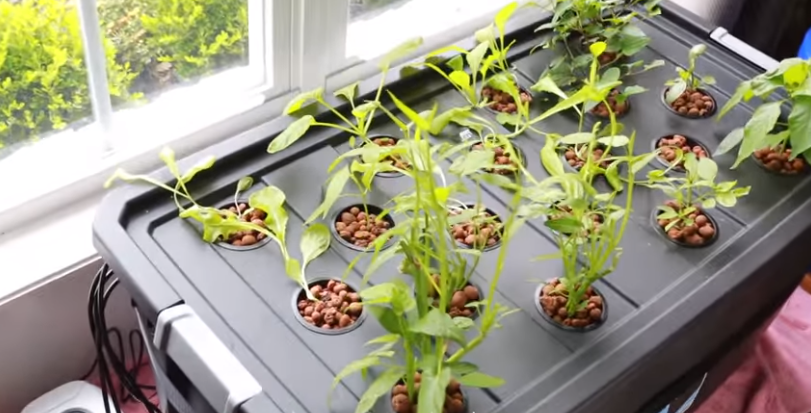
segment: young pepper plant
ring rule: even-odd
[[[356,105],[355,99],[359,82],[354,83],[335,91],[334,95],[345,99],[349,102],[354,121],[350,120],[335,107],[326,101],[323,88],[319,88],[299,94],[289,102],[284,111],[285,115],[292,115],[307,105],[314,102],[327,108],[344,125],[318,121],[311,114],[306,114],[290,124],[285,130],[271,141],[267,149],[269,153],[276,153],[285,149],[304,136],[311,126],[321,126],[336,129],[358,137],[367,144],[372,144],[367,137],[376,109],[386,110],[381,102],[382,94],[388,72],[393,64],[398,60],[410,54],[422,45],[422,38],[416,38],[407,41],[394,48],[381,59],[379,66],[382,72],[379,85],[373,100]]]
[[[309,226],[304,232],[301,247],[304,258],[304,266],[289,254],[286,241],[288,215],[284,207],[286,197],[282,190],[274,186],[268,186],[252,193],[249,198],[247,210],[234,212],[228,209],[221,209],[198,204],[186,186],[197,174],[211,168],[216,160],[212,157],[205,158],[182,173],[177,165],[174,151],[169,148],[164,148],[159,155],[175,179],[174,188],[147,175],[132,175],[119,167],[105,184],[106,189],[111,187],[117,179],[127,182],[144,182],[166,190],[172,194],[181,218],[194,220],[203,226],[202,239],[208,243],[220,242],[241,231],[257,231],[275,242],[279,247],[285,262],[286,275],[306,289],[308,298],[313,299],[308,289],[304,269],[308,263],[324,252],[328,248],[331,238],[328,228],[320,224]],[[240,219],[251,210],[262,210],[266,216],[263,226]],[[233,201],[238,204],[239,194],[249,189],[253,182],[251,177],[244,177],[238,182]],[[183,202],[190,204],[184,206]]]
[[[668,88],[664,98],[668,104],[672,104],[681,97],[684,92],[691,91],[696,91],[704,85],[715,85],[715,78],[708,75],[700,76],[695,73],[697,59],[706,52],[707,46],[703,44],[699,44],[692,47],[689,53],[689,65],[687,70],[680,67],[676,68],[679,77],[669,81],[665,84]]]
[[[744,127],[735,129],[728,134],[716,151],[717,155],[726,153],[739,146],[737,157],[732,169],[736,168],[756,151],[763,148],[777,149],[781,153],[790,147],[793,150],[789,159],[792,160],[802,155],[807,161],[811,161],[811,75],[811,62],[797,58],[791,58],[782,61],[777,68],[741,83],[734,94],[719,113],[719,120],[741,102],[749,102],[752,98],[757,97],[765,102],[758,107]],[[782,105],[788,105],[792,108],[787,122],[780,121],[781,109]],[[772,94],[783,89],[788,96],[774,101],[766,101]]]
[[[382,253],[374,255],[365,275],[366,279],[387,260],[401,258],[400,270],[411,279],[413,288],[401,280],[376,285],[360,292],[365,306],[389,333],[367,343],[382,345],[365,357],[350,364],[335,377],[335,385],[349,375],[375,367],[382,370],[361,398],[356,413],[368,412],[379,397],[389,393],[396,383],[403,382],[406,386],[410,403],[418,403],[420,413],[442,411],[447,387],[454,380],[465,387],[495,387],[502,384],[504,380],[479,372],[476,366],[462,360],[466,355],[481,344],[489,334],[510,311],[500,304],[489,299],[469,304],[481,307],[480,325],[465,317],[452,318],[448,313],[453,295],[468,280],[475,270],[481,250],[460,248],[449,232],[455,221],[472,218],[464,213],[453,216],[448,212],[455,205],[454,194],[466,191],[460,180],[451,183],[439,164],[461,146],[445,144],[432,146],[425,136],[436,114],[436,109],[422,117],[395,99],[398,108],[409,117],[415,127],[414,138],[405,142],[413,167],[408,176],[412,184],[411,188],[393,199],[393,209],[405,217],[390,231],[398,236],[396,244]],[[506,257],[507,245],[517,227],[512,214],[505,222],[497,272],[493,275],[487,297],[493,297]],[[476,172],[493,164],[491,158],[474,165],[476,157],[470,157],[457,176],[482,176]],[[464,330],[477,330],[476,335],[468,341]],[[417,372],[422,373],[418,391],[414,378]],[[429,297],[432,290],[438,299],[435,307]],[[466,254],[475,257],[472,264],[465,259]],[[356,260],[349,265],[348,271],[356,264]]]
[[[676,208],[671,205],[660,205],[657,218],[661,220],[668,220],[669,224],[665,228],[665,232],[676,226],[689,226],[693,224],[691,214],[697,212],[699,207],[705,210],[712,209],[719,205],[730,208],[735,206],[738,198],[748,195],[750,190],[750,186],[742,187],[737,186],[737,181],[731,181],[716,183],[718,168],[716,163],[708,158],[697,159],[694,153],[687,153],[684,157],[684,166],[687,174],[680,176],[666,176],[667,171],[657,170],[649,172],[647,181],[642,184],[653,189],[658,189],[675,202]]]

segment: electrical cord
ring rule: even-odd
[[[155,386],[148,386],[137,383],[135,378],[140,369],[145,345],[142,335],[137,331],[131,331],[128,336],[134,366],[128,370],[124,361],[123,337],[119,329],[107,327],[105,312],[108,300],[120,283],[107,264],[103,264],[92,281],[88,301],[88,320],[96,351],[96,360],[88,376],[95,370],[98,370],[100,385],[104,399],[105,413],[121,413],[121,403],[132,399],[144,405],[147,413],[161,413],[158,407],[153,404],[144,394],[142,390],[155,390]],[[113,383],[113,374],[118,380],[121,387],[121,395],[115,395]],[[111,337],[115,337],[118,345],[118,352],[116,352]],[[136,358],[135,342],[139,344]]]

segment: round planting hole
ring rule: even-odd
[[[463,390],[460,384],[457,380],[452,378],[445,391],[445,400],[443,404],[443,413],[467,413],[467,400]],[[417,411],[417,404],[412,402],[408,396],[408,389],[405,381],[401,379],[392,389],[391,394],[391,407],[395,413],[413,413]],[[417,372],[414,378],[414,384],[416,388],[421,382],[421,373]]]
[[[686,136],[686,135],[675,134],[662,137],[654,142],[652,150],[661,149],[660,156],[656,157],[657,162],[664,167],[680,172],[685,172],[684,163],[684,158],[677,165],[674,165],[678,155],[677,151],[681,150],[683,154],[692,153],[699,159],[704,157],[711,158],[710,151],[704,144],[699,141]]]
[[[583,332],[594,330],[600,326],[606,321],[608,312],[608,305],[604,297],[596,287],[590,286],[584,295],[583,301],[579,303],[581,307],[574,316],[570,316],[566,308],[567,298],[568,293],[561,283],[559,279],[555,278],[539,285],[535,291],[534,300],[536,308],[545,320],[559,328],[570,331]]]
[[[500,245],[501,239],[501,234],[503,223],[495,212],[487,208],[471,204],[467,204],[462,206],[453,208],[449,212],[452,217],[465,213],[470,214],[464,211],[478,211],[473,213],[472,218],[458,223],[452,224],[451,233],[458,244],[466,248],[477,249],[484,251],[488,251],[496,248]]]
[[[339,211],[333,219],[332,231],[337,240],[346,247],[359,251],[372,251],[371,246],[378,237],[394,227],[395,223],[393,219],[390,215],[380,216],[383,211],[380,207],[373,205],[354,204]],[[389,240],[383,248],[390,246],[392,240]]]
[[[511,169],[500,169],[502,168],[485,169],[485,172],[508,176],[509,175],[515,175],[519,169],[519,161],[521,166],[526,167],[526,158],[523,152],[519,146],[512,144],[514,156],[509,153],[504,147],[497,144],[485,143],[480,142],[472,145],[470,151],[481,150],[485,148],[492,149],[494,152],[494,163],[496,166],[507,167],[511,167]]]
[[[479,307],[467,307],[468,304],[476,302],[482,301],[484,296],[482,290],[477,285],[467,282],[464,287],[455,291],[449,304],[448,313],[451,317],[466,317],[475,320],[479,315]],[[432,289],[428,293],[429,298],[433,300],[433,307],[439,307],[439,303],[436,291],[432,286],[428,286]],[[440,285],[439,275],[435,274],[433,276],[435,284]]]
[[[680,95],[673,103],[668,103],[666,98],[669,88],[665,88],[662,93],[661,98],[661,102],[672,112],[680,116],[692,119],[699,119],[713,117],[717,108],[717,104],[713,96],[707,91],[703,89],[687,90]]]
[[[391,147],[396,146],[400,139],[383,135],[375,135],[368,138],[371,143],[381,147]],[[380,161],[385,161],[398,168],[405,170],[410,168],[410,165],[406,161],[395,155],[390,155]],[[390,178],[399,177],[403,175],[401,172],[395,171],[388,171],[386,172],[380,172],[375,175],[379,177]],[[368,145],[370,143],[364,143],[362,146]],[[361,163],[364,160],[360,159]]]
[[[682,222],[672,225],[673,219],[658,219],[662,210],[655,208],[651,216],[652,224],[661,235],[671,242],[682,247],[689,248],[701,248],[710,246],[718,239],[719,227],[715,219],[707,212],[699,208],[688,216],[694,222],[689,226]],[[678,211],[680,207],[675,201],[668,201],[665,205]]]
[[[588,148],[588,144],[582,144],[580,145],[576,145],[568,146],[560,150],[561,156],[565,164],[576,171],[578,171],[585,165],[586,161],[585,159]],[[592,153],[592,157],[596,164],[605,154],[606,148],[604,145],[597,145]],[[610,166],[607,160],[603,160],[600,165],[601,168],[606,169]]]
[[[266,235],[258,231],[252,230],[246,230],[233,233],[226,239],[221,238],[215,243],[220,247],[236,251],[246,251],[260,248],[271,240]],[[239,219],[244,222],[249,222],[261,227],[266,228],[264,220],[266,216],[265,212],[257,209],[251,209],[246,200],[241,200],[235,205],[232,203],[224,205],[219,208],[224,215],[228,212],[239,215]]]
[[[763,148],[755,151],[752,155],[756,163],[768,171],[780,175],[797,175],[808,171],[808,163],[800,156],[790,161],[792,150],[789,148],[783,150],[781,145],[773,148]]]
[[[629,99],[622,103],[618,102],[617,98],[620,93],[619,89],[613,89],[606,99],[610,106],[616,118],[620,118],[626,115],[631,109],[631,103]],[[599,118],[609,119],[610,117],[609,111],[604,102],[600,102],[589,112],[593,115]]]
[[[304,289],[298,289],[293,297],[292,306],[297,319],[308,329],[315,332],[331,335],[342,334],[352,331],[362,323],[366,316],[359,294],[356,289],[338,279],[323,278],[312,281],[307,285],[316,300],[314,301],[309,300]]]
[[[514,98],[509,94],[505,92],[486,85],[481,89],[481,97],[490,102],[487,106],[488,109],[496,113],[507,113],[509,114],[516,113],[518,109]],[[530,104],[533,100],[532,94],[525,88],[519,85],[519,96],[523,104]]]

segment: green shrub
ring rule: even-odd
[[[146,43],[149,49],[156,50],[158,61],[171,63],[175,71],[181,78],[190,79],[246,62],[247,52],[248,25],[246,0],[146,0],[152,3],[140,20],[147,34]]]
[[[36,138],[42,133],[55,129],[62,129],[70,123],[89,116],[91,112],[81,36],[77,10],[66,0],[24,0],[15,4],[0,1],[0,146]],[[127,66],[114,63],[115,51],[111,43],[105,42],[111,95],[119,99],[130,99],[127,89],[133,77]]]

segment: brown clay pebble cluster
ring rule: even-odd
[[[699,210],[690,214],[688,217],[694,221],[692,225],[686,225],[682,221],[667,231],[667,235],[671,240],[683,243],[692,246],[700,246],[705,244],[711,240],[717,232],[712,223],[704,213]],[[658,225],[664,230],[673,221],[666,219],[658,219]],[[666,205],[676,210],[682,208],[674,201],[668,201]]]
[[[372,138],[372,141],[375,144],[382,147],[388,147],[397,145],[397,140],[393,138],[383,137]],[[395,167],[403,170],[408,169],[410,165],[405,161],[396,156],[388,156],[385,160],[391,163]]]
[[[263,211],[256,209],[248,211],[248,205],[241,203],[237,206],[231,206],[228,210],[234,214],[238,214],[241,221],[248,222],[261,227],[266,228],[264,221],[267,215]],[[236,246],[251,246],[265,239],[265,234],[252,230],[244,230],[231,234],[226,241],[229,244]]]
[[[339,281],[329,280],[310,286],[310,291],[318,301],[309,301],[303,293],[299,298],[298,309],[300,314],[307,323],[326,330],[334,330],[349,327],[357,321],[363,309],[359,294],[355,292],[347,285]]]
[[[618,54],[615,52],[611,52],[605,51],[607,52],[602,53],[598,58],[600,65],[604,66],[613,62],[617,59]]]
[[[671,107],[681,115],[692,117],[704,117],[709,116],[713,113],[714,105],[713,99],[708,95],[703,92],[692,90],[686,90],[680,97],[670,104]]]
[[[580,169],[585,165],[586,161],[579,156],[576,148],[571,147],[566,149],[564,155],[568,164],[576,169]],[[604,149],[600,148],[595,148],[592,153],[592,157],[595,161],[599,161],[603,157],[604,153]],[[608,161],[604,160],[601,164],[601,167],[608,168]]]
[[[335,227],[342,239],[360,248],[367,248],[380,235],[386,232],[390,228],[391,223],[384,219],[380,219],[374,214],[366,214],[362,208],[354,206],[341,213],[339,220],[335,223]]]
[[[464,413],[465,410],[464,397],[461,391],[461,386],[459,382],[452,378],[446,389],[446,396],[443,408],[441,413]],[[416,413],[418,410],[418,404],[409,400],[407,386],[403,383],[398,383],[392,390],[392,400],[391,398],[392,407],[395,413]],[[421,374],[416,372],[414,380],[414,387],[418,395],[421,381]]]
[[[798,157],[793,160],[789,160],[793,151],[789,148],[784,150],[779,146],[774,148],[766,148],[757,150],[754,154],[757,160],[761,162],[766,168],[774,172],[789,175],[795,175],[805,170],[806,164],[804,160]]]
[[[501,147],[493,147],[494,155],[494,163],[497,165],[501,165],[506,166],[511,165],[517,169],[516,162],[512,160],[510,154]],[[512,174],[515,170],[507,169],[489,169],[485,172],[492,173],[503,175],[507,175]],[[480,143],[473,146],[473,150],[484,150],[484,145]]]
[[[541,295],[539,298],[543,311],[556,322],[565,326],[576,327],[586,327],[600,321],[603,315],[603,298],[596,293],[591,287],[588,287],[582,301],[588,304],[582,309],[576,312],[574,316],[570,317],[566,308],[567,298],[568,294],[563,284],[557,279],[553,279],[546,284],[542,289]]]
[[[622,103],[619,103],[616,98],[620,94],[619,90],[615,89],[608,95],[606,100],[611,105],[611,109],[615,116],[620,116],[626,113],[630,109],[630,105],[627,100]],[[601,102],[591,110],[591,113],[596,116],[606,118],[610,117],[609,111],[604,102]]]
[[[709,156],[703,147],[692,142],[682,135],[677,134],[660,139],[658,143],[658,147],[661,148],[661,157],[663,158],[672,165],[677,158],[677,154],[675,148],[681,149],[684,154],[690,153],[691,152],[695,154],[698,159]],[[679,168],[684,168],[684,158],[675,166]]]
[[[452,229],[452,233],[456,241],[472,248],[481,248],[494,246],[500,239],[500,231],[499,224],[489,212],[482,210],[477,218],[470,221],[453,225]],[[450,215],[457,215],[461,213],[461,210],[453,210]]]
[[[448,313],[452,317],[472,317],[475,313],[477,309],[465,307],[469,303],[479,301],[480,297],[478,289],[472,285],[468,284],[461,290],[456,291],[452,297]],[[439,302],[436,296],[436,291],[432,288],[429,293],[429,297],[434,299],[433,304],[434,308],[439,306]],[[439,285],[439,275],[434,274],[433,276],[435,284]]]
[[[490,101],[489,108],[498,112],[513,113],[517,112],[517,106],[515,101],[511,95],[505,92],[493,88],[489,86],[485,86],[482,90],[482,96],[486,99]],[[519,90],[519,95],[523,104],[532,102],[532,96],[527,92],[523,90]]]

